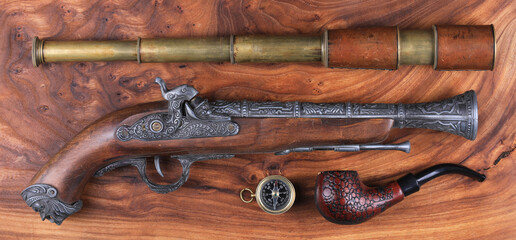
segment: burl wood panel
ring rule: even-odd
[[[301,238],[348,239],[408,238],[491,239],[516,238],[516,173],[515,149],[516,145],[515,63],[516,5],[511,0],[435,1],[266,1],[3,1],[0,5],[0,67],[0,235],[4,238],[110,239],[173,238]],[[208,99],[335,102],[348,101],[363,102],[411,103],[439,100],[473,89],[478,92],[479,114],[479,131],[475,142],[437,131],[401,129],[392,132],[387,142],[412,141],[412,153],[374,151],[357,153],[314,152],[276,156],[272,154],[240,155],[233,159],[194,163],[189,181],[176,192],[162,195],[150,191],[132,168],[118,169],[87,184],[83,196],[84,208],[58,226],[42,220],[21,200],[20,193],[37,171],[68,141],[83,128],[107,113],[137,104],[159,100],[161,96],[158,86],[152,82],[156,75],[166,79],[168,84],[192,84]],[[89,40],[182,37],[228,36],[232,34],[319,34],[325,29],[398,25],[402,28],[428,29],[434,24],[495,24],[498,54],[494,71],[434,71],[431,66],[401,66],[397,71],[337,69],[322,68],[318,63],[303,64],[157,63],[150,64],[124,63],[55,63],[33,68],[30,53],[32,36],[60,40],[84,39]],[[445,162],[462,164],[487,175],[487,180],[481,183],[459,176],[444,176],[424,185],[420,191],[367,222],[353,226],[339,226],[325,220],[315,208],[313,188],[318,171],[354,169],[368,186],[381,185],[412,172]],[[264,176],[279,173],[290,179],[298,190],[298,197],[291,211],[279,216],[267,215],[255,204],[243,204],[237,195],[245,187],[254,188]],[[168,181],[178,166],[171,163],[163,166]]]

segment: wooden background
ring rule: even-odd
[[[0,2],[0,234],[3,238],[114,239],[167,238],[341,238],[360,239],[396,238],[496,239],[516,238],[516,132],[515,67],[516,4],[510,0],[429,1],[425,0],[395,1],[289,1],[285,0],[241,1],[17,1]],[[347,101],[362,102],[410,103],[438,100],[456,95],[470,89],[477,91],[479,107],[479,132],[475,142],[437,131],[400,129],[392,132],[388,142],[412,141],[411,154],[391,152],[332,153],[324,152],[278,156],[271,154],[241,155],[229,160],[215,160],[193,164],[189,181],[178,191],[164,195],[150,191],[132,168],[119,169],[89,183],[83,195],[84,207],[58,226],[42,220],[21,198],[20,193],[42,165],[79,131],[98,118],[117,109],[161,99],[159,88],[152,81],[158,75],[170,85],[191,84],[209,99],[335,102]],[[398,71],[327,69],[316,63],[293,64],[166,63],[162,64],[112,63],[74,63],[46,64],[38,68],[32,67],[30,50],[32,37],[59,40],[86,39],[90,40],[183,37],[227,36],[231,34],[319,34],[324,30],[364,26],[385,26],[398,25],[402,28],[428,29],[433,24],[495,24],[497,40],[497,57],[494,71],[436,72],[429,66],[402,66]],[[313,197],[315,175],[322,170],[355,169],[368,185],[382,184],[400,177],[409,171],[414,172],[444,162],[462,164],[487,175],[487,181],[480,183],[458,176],[445,176],[428,183],[417,193],[368,222],[353,226],[339,226],[324,220],[315,208]],[[254,188],[262,177],[279,172],[292,180],[298,191],[298,199],[290,211],[278,217],[261,212],[256,203],[244,205],[238,197],[239,190],[245,187]],[[166,175],[171,176],[174,164],[165,164]]]

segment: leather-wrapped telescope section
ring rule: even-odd
[[[495,60],[495,40],[494,27],[490,25],[457,26],[435,26],[427,30],[401,30],[397,27],[366,27],[353,29],[329,30],[318,36],[240,36],[176,39],[151,39],[91,41],[64,41],[42,40],[35,36],[33,41],[32,58],[34,67],[46,62],[101,61],[136,61],[140,63],[161,62],[228,62],[235,63],[258,62],[321,62],[324,66],[334,68],[396,69],[401,65],[433,65],[435,70],[493,70]]]

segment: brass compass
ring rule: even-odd
[[[248,203],[252,202],[253,198],[256,198],[256,200],[261,209],[266,212],[272,214],[281,214],[289,210],[292,206],[295,200],[295,190],[293,184],[286,178],[282,176],[278,175],[271,175],[261,180],[256,189],[254,194],[251,189],[247,188],[240,190],[240,197],[243,202]],[[249,191],[251,194],[251,199],[246,200],[243,195],[245,191]]]

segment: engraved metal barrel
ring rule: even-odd
[[[234,63],[257,62],[320,62],[327,67],[346,68],[397,69],[399,65],[433,65],[436,70],[493,70],[495,55],[495,43],[494,26],[436,26],[428,30],[401,30],[397,27],[366,27],[353,29],[329,30],[318,36],[238,36],[203,38],[171,39],[140,39],[129,41],[61,41],[41,40],[35,36],[33,41],[32,58],[34,67],[46,62],[93,61],[136,61],[140,63],[157,62],[229,62]]]
[[[245,101],[237,102],[219,101],[211,102],[210,104],[214,113],[228,115],[232,117],[253,118],[344,118],[367,119],[393,119],[395,128],[423,128],[441,131],[450,133],[464,137],[473,141],[476,137],[478,125],[478,109],[476,95],[474,91],[468,91],[463,94],[438,102],[407,104],[387,104],[377,103],[371,104],[349,103],[320,103],[298,102],[257,102]]]

